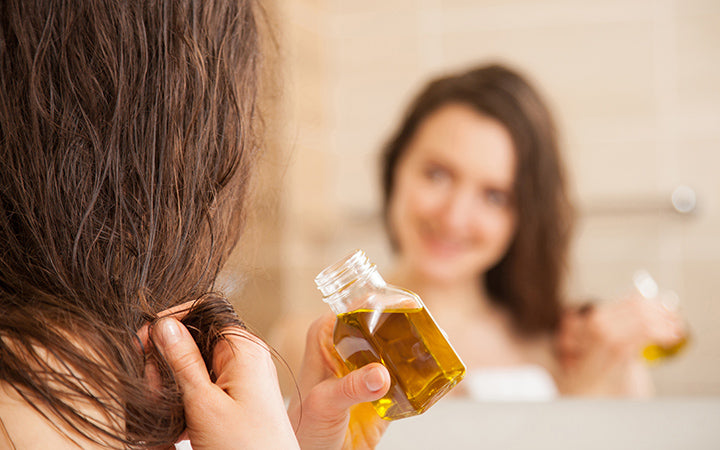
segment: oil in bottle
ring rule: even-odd
[[[637,293],[648,301],[657,302],[667,309],[673,311],[677,311],[680,300],[675,292],[668,290],[661,290],[652,276],[645,270],[637,270],[633,276],[633,284]],[[652,343],[643,348],[641,354],[646,361],[654,364],[677,355],[687,346],[689,339],[689,335],[686,328],[684,336],[674,343],[669,345],[663,345],[656,343]]]
[[[684,336],[678,341],[671,345],[650,344],[642,350],[642,355],[645,360],[649,362],[655,363],[674,356],[681,352],[685,348],[688,343],[688,337]]]
[[[316,277],[315,282],[323,295],[323,299],[337,315],[333,336],[333,342],[336,352],[344,361],[348,369],[353,370],[374,362],[384,365],[390,374],[391,386],[386,395],[372,404],[382,419],[392,420],[422,413],[455,386],[465,375],[465,366],[418,296],[412,292],[386,284],[375,267],[361,250],[357,250],[337,263],[326,268]]]
[[[465,373],[465,367],[424,308],[382,310],[381,311],[362,309],[339,315],[334,332],[334,346],[349,368],[353,370],[373,362],[379,362],[387,367],[391,377],[391,387],[386,395],[372,404],[383,419],[396,419],[422,413],[460,381]]]

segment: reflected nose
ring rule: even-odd
[[[442,216],[440,221],[445,231],[459,232],[467,229],[471,224],[473,213],[473,197],[472,193],[465,190],[456,189],[447,196],[444,206],[441,212]]]

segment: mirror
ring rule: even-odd
[[[280,180],[281,186],[265,190],[280,212],[271,220],[259,221],[272,235],[261,262],[269,277],[280,281],[263,287],[275,298],[283,298],[283,310],[289,315],[326,312],[312,281],[318,270],[354,248],[363,248],[380,267],[390,267],[392,258],[381,219],[378,153],[411,98],[431,76],[489,61],[506,62],[530,75],[549,102],[557,121],[578,217],[572,248],[568,291],[571,298],[613,299],[632,286],[632,277],[639,269],[650,272],[661,288],[676,292],[691,333],[690,344],[678,357],[650,369],[659,395],[720,395],[720,326],[720,212],[716,171],[720,164],[720,28],[720,5],[711,1],[653,2],[447,0],[423,2],[404,0],[350,2],[286,0],[274,4],[279,23],[283,102],[274,113],[284,125],[272,132],[272,147],[281,153],[269,156],[269,178]],[[269,327],[277,312],[249,312]]]

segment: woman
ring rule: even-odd
[[[648,395],[651,391],[650,381],[637,356],[646,342],[673,343],[683,333],[679,318],[661,307],[635,299],[576,311],[564,308],[562,291],[573,218],[552,116],[538,92],[517,72],[496,64],[442,77],[429,83],[413,101],[382,154],[385,223],[398,260],[390,281],[419,293],[470,369],[464,387],[479,398],[550,399],[556,392],[604,395]]]
[[[374,445],[384,425],[367,421],[364,430],[347,430],[350,405],[380,398],[390,385],[386,369],[375,365],[337,380],[318,348],[311,348],[301,375],[302,415],[287,416],[267,346],[246,331],[226,301],[213,292],[215,277],[234,245],[242,222],[244,201],[259,141],[256,133],[258,74],[261,53],[256,4],[253,0],[151,1],[147,2],[101,1],[58,2],[13,0],[0,3],[0,448],[167,448],[184,433],[195,448],[339,448],[358,431]],[[324,332],[320,322],[309,334]]]

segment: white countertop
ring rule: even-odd
[[[468,449],[491,449],[614,450],[618,449],[649,450],[720,450],[720,397],[698,398],[667,398],[643,401],[623,400],[564,399],[550,402],[522,403],[483,403],[467,400],[443,399],[422,415],[396,421],[391,424],[378,449],[445,449],[449,450]]]

